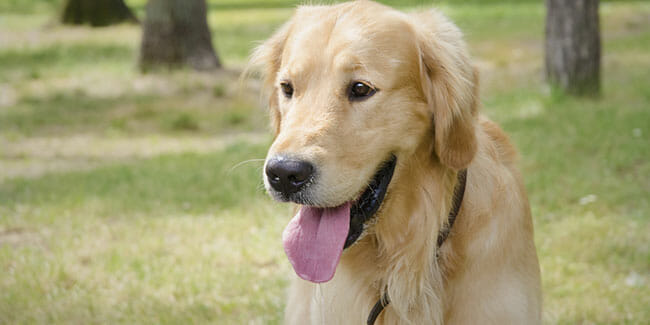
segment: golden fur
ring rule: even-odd
[[[317,285],[295,278],[290,288],[285,320],[287,324],[364,324],[371,308],[386,289],[392,301],[375,324],[539,324],[541,316],[540,274],[533,238],[533,228],[527,197],[516,165],[516,152],[507,137],[497,125],[478,113],[477,73],[472,66],[460,30],[436,10],[415,14],[405,14],[369,1],[361,0],[332,6],[304,6],[253,54],[251,65],[262,67],[269,96],[270,112],[275,138],[268,154],[286,153],[313,162],[319,170],[319,179],[310,191],[310,201],[319,206],[337,206],[359,195],[382,162],[392,153],[398,157],[395,173],[381,208],[364,236],[344,252],[334,278],[325,284]],[[467,186],[461,209],[450,235],[436,256],[436,241],[439,231],[447,221],[458,169],[468,168]],[[350,102],[344,92],[351,79],[369,81],[380,91],[365,101]],[[283,80],[290,80],[296,89],[290,101],[280,93],[278,85]]]

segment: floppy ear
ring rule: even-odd
[[[422,23],[416,27],[418,46],[420,53],[420,71],[423,93],[433,113],[434,127],[434,145],[435,151],[441,163],[455,170],[466,168],[472,160],[477,150],[477,142],[475,131],[477,116],[478,92],[478,74],[470,62],[465,44],[458,28],[446,18],[437,12],[429,12],[417,17]]]
[[[278,109],[278,103],[277,88],[275,84],[276,78],[281,65],[282,54],[291,26],[291,20],[282,26],[267,40],[256,48],[249,59],[249,63],[243,75],[249,75],[251,70],[257,70],[262,74],[263,86],[263,91],[268,98],[269,112],[272,130],[276,136],[280,128],[280,113]]]

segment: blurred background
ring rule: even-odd
[[[263,192],[261,166],[270,137],[257,79],[238,80],[251,49],[289,18],[298,0],[161,0],[35,0],[1,0],[0,5],[0,323],[86,324],[91,323],[167,323],[280,324],[286,288],[292,273],[281,247],[281,232],[291,216],[288,206],[272,202]],[[601,80],[577,91],[561,83],[546,85],[553,78],[545,64],[546,5],[543,1],[395,1],[381,1],[406,11],[435,6],[451,17],[463,29],[481,75],[483,111],[505,129],[519,149],[536,228],[536,242],[542,269],[546,324],[649,324],[650,307],[650,3],[646,1],[604,1],[600,3]]]

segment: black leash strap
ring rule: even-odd
[[[441,230],[437,239],[437,247],[440,248],[449,235],[451,229],[455,221],[461,206],[463,199],[465,191],[467,175],[467,169],[462,169],[464,170],[459,171],[457,176],[458,180],[457,184],[455,188],[454,193],[452,200],[452,208],[449,213],[448,218],[448,226]]]
[[[387,293],[384,293],[383,297],[378,300],[373,307],[368,317],[367,322],[368,325],[374,325],[374,323],[379,315],[390,302]]]
[[[458,172],[458,182],[455,188],[452,200],[452,208],[449,213],[447,227],[441,230],[437,239],[437,247],[440,248],[441,246],[448,237],[451,229],[455,221],[461,206],[465,192],[467,175],[467,169],[464,169]],[[387,291],[374,305],[367,319],[367,325],[373,325],[380,314],[390,302]]]

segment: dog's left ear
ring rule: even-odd
[[[441,163],[453,169],[458,170],[465,168],[470,164],[477,151],[477,141],[475,133],[478,106],[478,73],[471,63],[460,30],[444,16],[436,12],[429,12],[415,17],[423,23],[415,27],[420,55],[420,74],[423,93],[433,113],[434,127],[434,145],[435,151]]]

